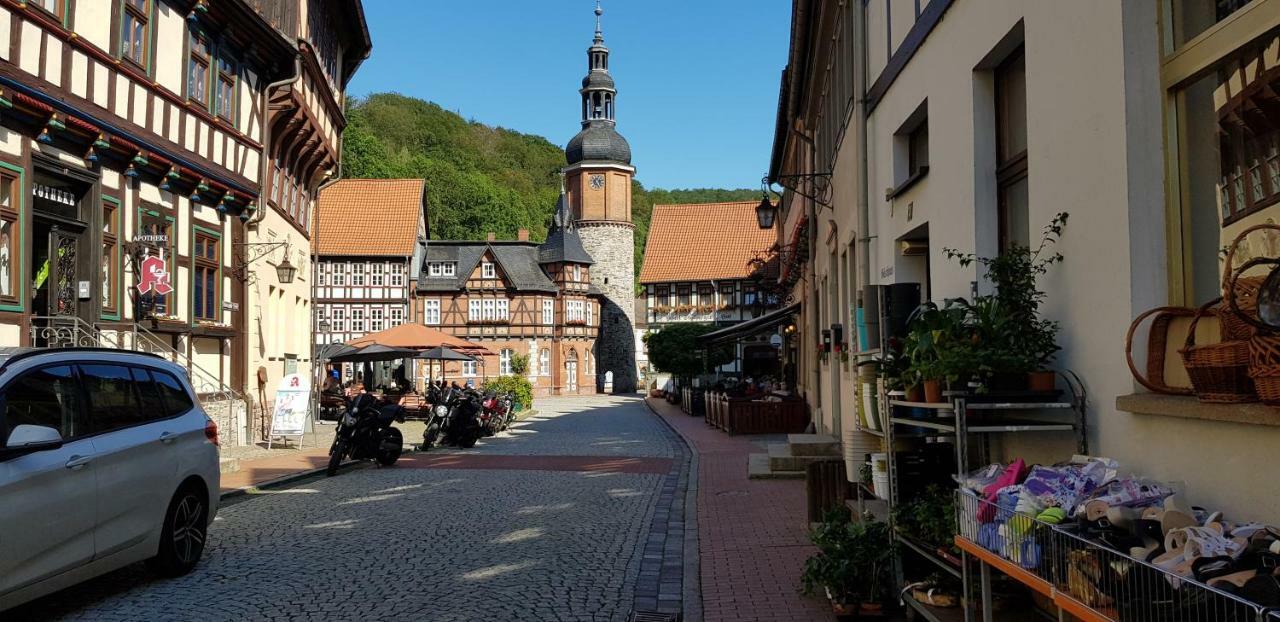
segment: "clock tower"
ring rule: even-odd
[[[607,372],[612,372],[612,390],[620,394],[636,391],[638,374],[635,352],[634,319],[634,226],[631,220],[633,168],[629,143],[616,131],[616,85],[609,71],[609,49],[605,46],[601,26],[602,11],[598,1],[595,11],[596,27],[592,46],[588,50],[588,72],[580,88],[582,129],[566,146],[567,166],[564,170],[567,197],[585,249],[596,262],[590,274],[592,285],[604,294],[599,335],[595,348],[597,387],[603,389]]]

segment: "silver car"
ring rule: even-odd
[[[182,367],[155,356],[112,350],[78,349],[0,349],[0,611],[143,559],[162,575],[175,576],[190,572],[201,557],[219,499],[218,429],[203,411]]]

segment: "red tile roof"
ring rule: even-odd
[[[419,223],[424,216],[424,201],[425,179],[398,179],[384,180],[362,179],[344,179],[326,188],[321,194],[317,203],[314,246],[317,255],[413,256],[417,240]]]
[[[755,251],[765,251],[777,242],[775,229],[759,229],[755,212],[758,202],[734,202],[678,205],[656,205],[653,209],[643,264],[639,280],[643,284],[682,281],[747,278],[753,270],[748,264],[755,256]]]

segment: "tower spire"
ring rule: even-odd
[[[601,22],[601,18],[603,11],[599,0],[596,0],[596,7],[594,11],[596,18],[596,25],[594,42],[597,44],[603,44],[603,38]]]

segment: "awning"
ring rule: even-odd
[[[736,341],[740,339],[772,329],[789,321],[793,316],[799,312],[801,304],[797,302],[786,307],[765,314],[757,318],[705,334],[697,338],[699,342],[705,345],[712,345]]]

